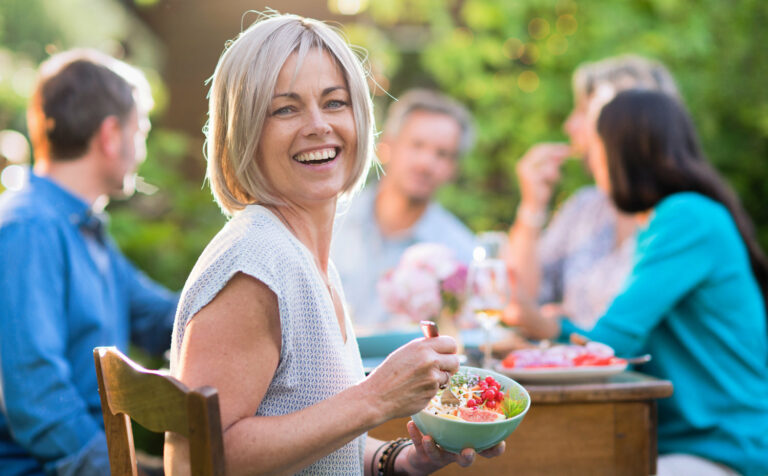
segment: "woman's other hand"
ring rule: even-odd
[[[433,338],[424,338],[416,339],[396,350],[362,382],[372,396],[372,403],[380,410],[379,415],[382,422],[394,418],[412,415],[425,408],[429,401],[436,393],[440,386],[448,383],[450,376],[459,370],[459,359],[456,353],[457,348],[455,340],[449,336],[440,336]]]
[[[466,448],[459,454],[448,452],[438,447],[431,437],[420,432],[412,420],[406,426],[414,445],[401,452],[396,463],[396,472],[412,475],[426,475],[454,462],[463,467],[470,467],[478,453],[470,448]],[[489,459],[500,455],[505,451],[505,441],[478,454]]]
[[[516,170],[521,192],[521,206],[533,213],[543,213],[551,197],[555,185],[560,179],[560,168],[562,163],[571,153],[571,147],[564,143],[541,143],[531,147],[517,163]]]

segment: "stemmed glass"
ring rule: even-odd
[[[466,305],[468,310],[472,312],[484,331],[484,359],[483,366],[489,369],[491,361],[491,332],[501,319],[502,313],[509,299],[509,287],[505,262],[499,258],[474,260],[468,267]]]

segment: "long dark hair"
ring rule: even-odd
[[[611,198],[620,210],[630,213],[646,211],[658,204],[662,199],[674,193],[688,191],[700,193],[724,205],[730,213],[746,246],[753,274],[762,292],[765,306],[768,293],[768,262],[755,237],[753,224],[736,195],[706,159],[702,151],[690,116],[679,101],[660,92],[644,90],[627,90],[619,94],[603,108],[597,122],[597,131],[605,146],[611,189]]]

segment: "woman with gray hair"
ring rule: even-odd
[[[207,143],[208,175],[216,201],[231,219],[206,248],[186,283],[176,317],[171,358],[171,373],[190,386],[211,385],[219,390],[227,474],[375,474],[426,474],[454,461],[467,467],[476,455],[470,448],[457,455],[441,451],[430,437],[421,435],[411,421],[408,428],[412,441],[379,442],[366,437],[365,432],[387,420],[418,412],[459,367],[455,341],[448,337],[415,340],[394,352],[380,367],[365,377],[337,272],[328,257],[337,199],[359,187],[372,161],[373,114],[363,67],[339,34],[321,22],[290,15],[265,15],[228,46],[218,63],[211,85]],[[187,473],[185,440],[170,434],[166,446],[166,471],[173,475]],[[492,457],[503,452],[503,444],[483,454]]]
[[[564,160],[573,156],[582,158],[590,172],[592,167],[587,151],[590,132],[588,111],[595,98],[604,102],[619,91],[630,89],[656,90],[679,100],[679,93],[671,74],[661,63],[635,55],[623,55],[580,65],[573,75],[574,107],[563,126],[571,143],[543,143],[532,146],[516,165],[521,197],[515,221],[510,230],[508,262],[516,275],[519,293],[518,300],[506,313],[504,320],[511,324],[521,312],[537,312],[534,304],[543,304],[541,312],[552,317],[565,313],[586,329],[591,328],[619,291],[631,267],[636,229],[634,220],[614,207],[607,195],[594,186],[583,187],[565,201],[547,225],[547,208],[554,189],[560,178],[560,169]]]

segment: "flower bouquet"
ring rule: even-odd
[[[424,320],[433,320],[443,327],[445,323],[453,327],[453,319],[461,304],[461,300],[465,286],[468,266],[456,259],[452,250],[445,245],[434,243],[421,243],[411,246],[406,250],[396,268],[389,271],[381,278],[378,284],[379,295],[386,309],[396,315],[405,316],[414,323]],[[445,333],[450,329],[440,329]]]

